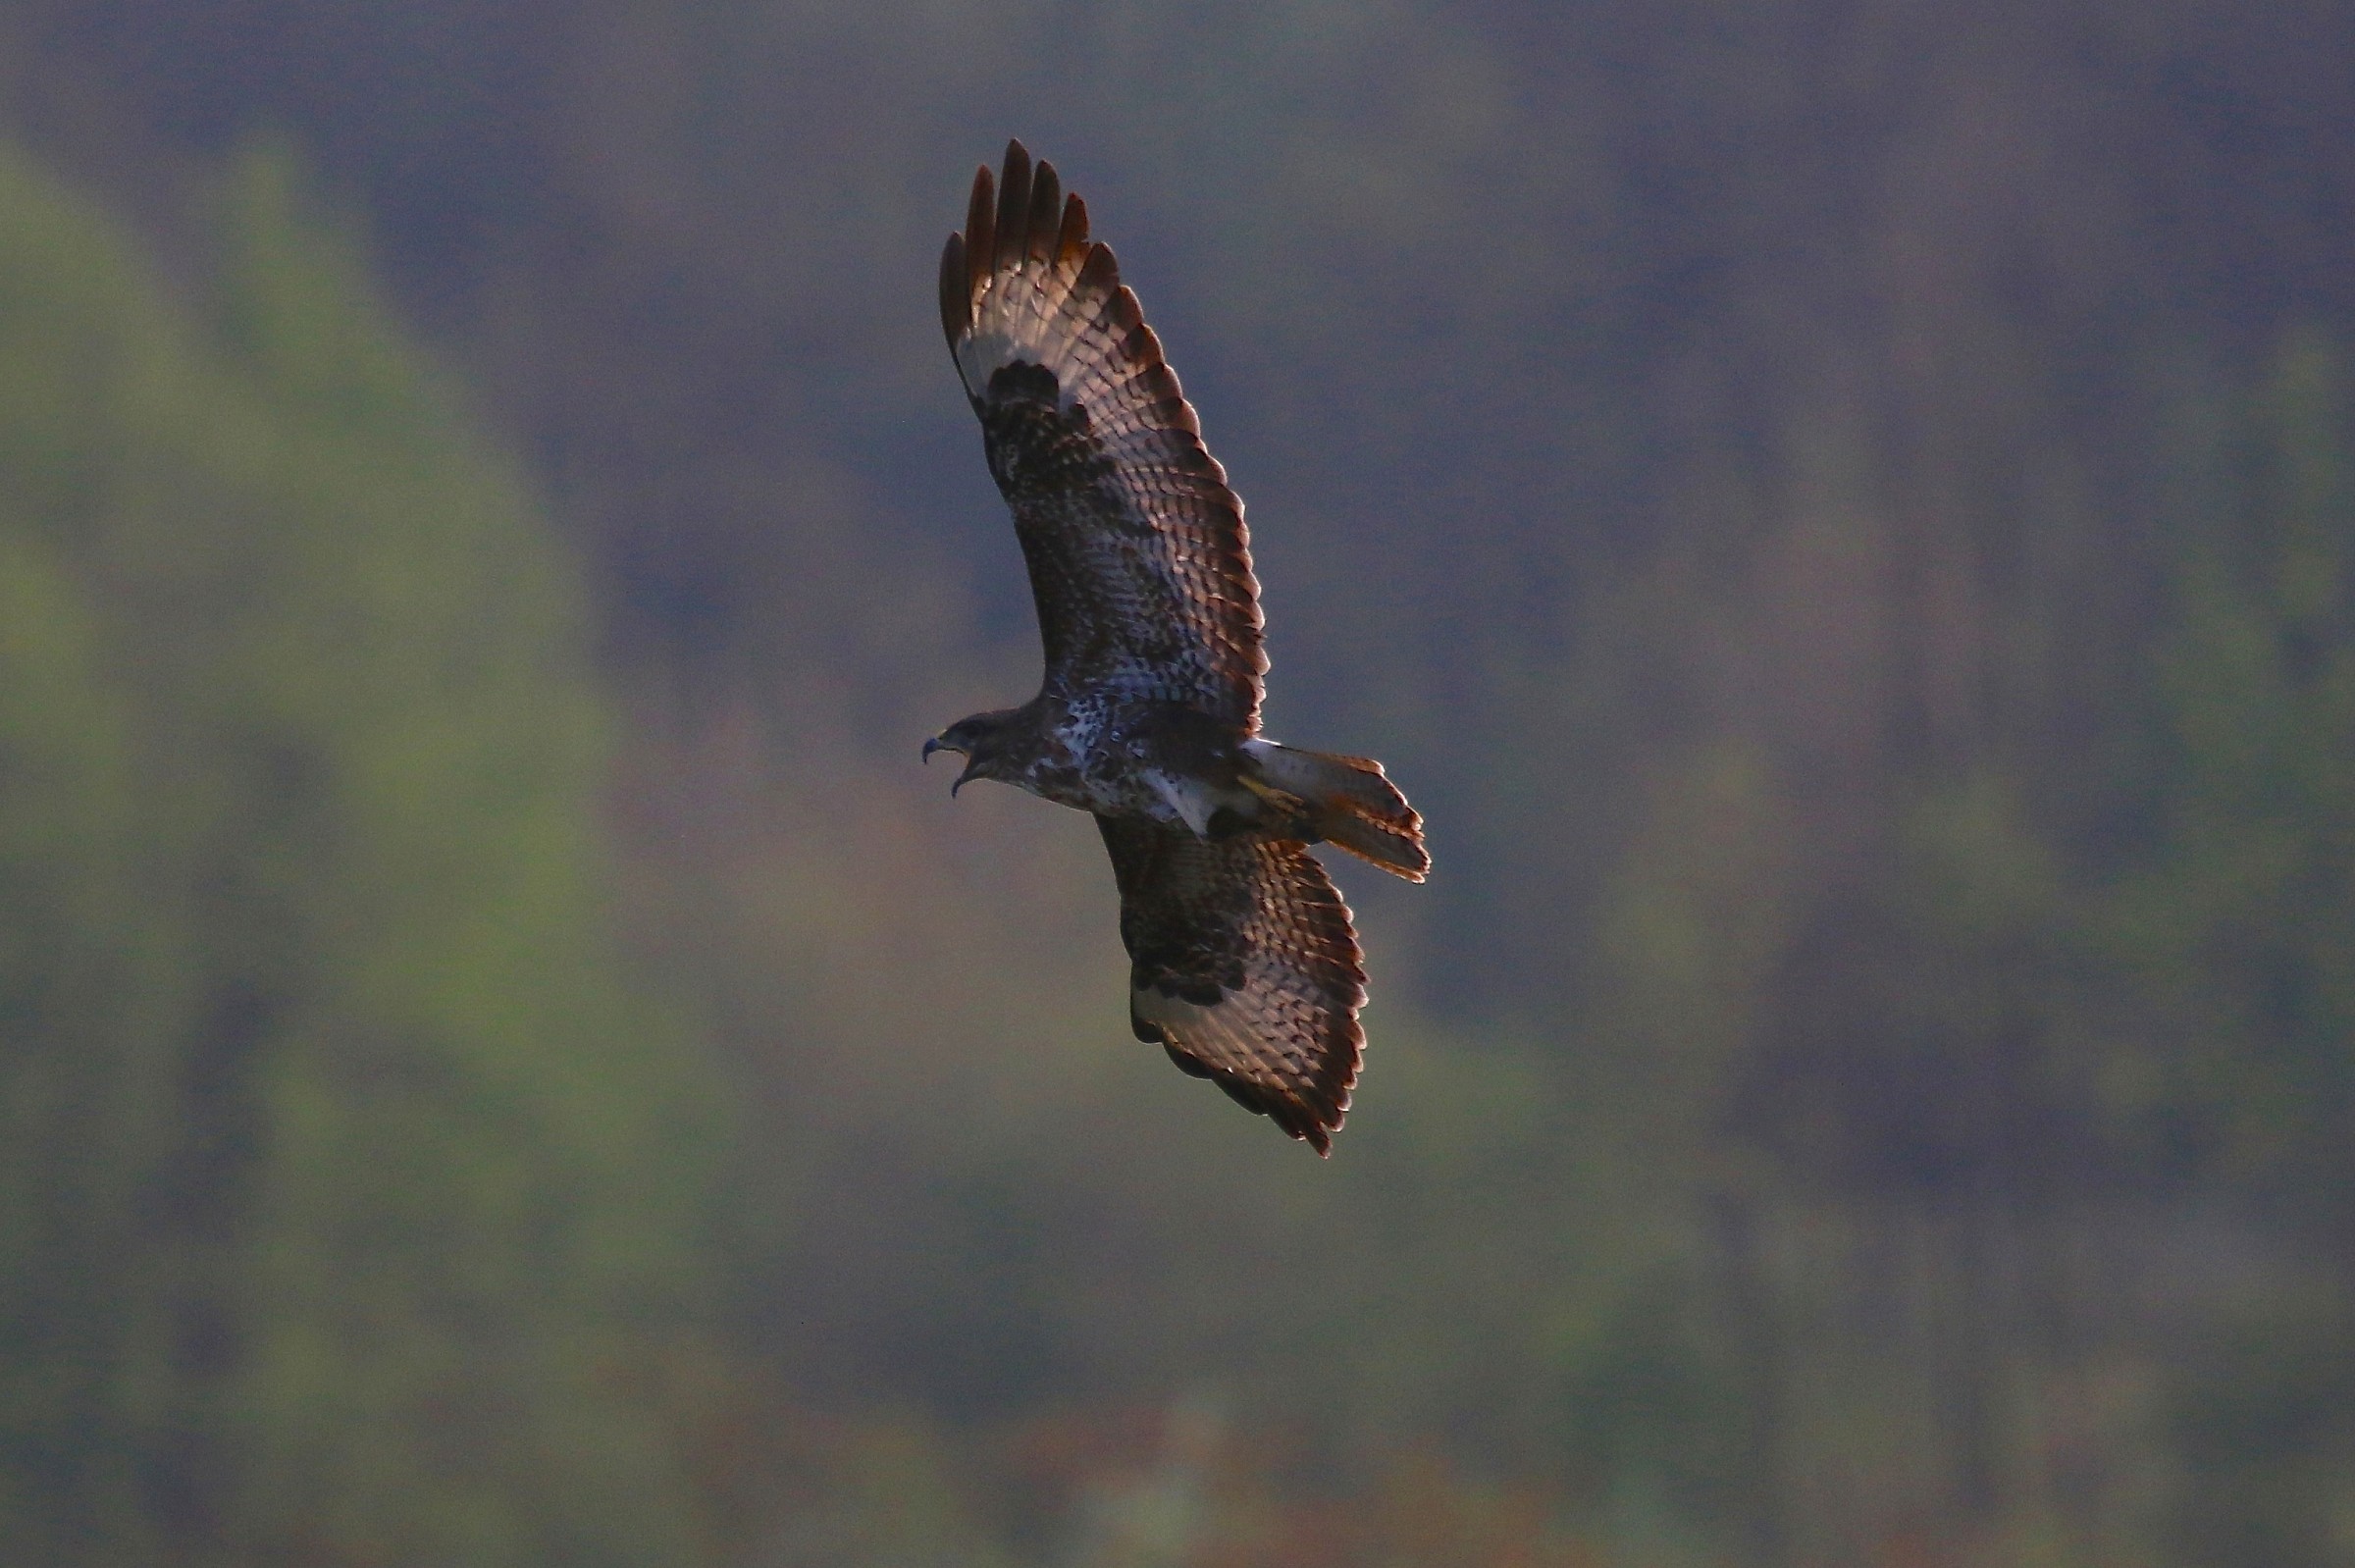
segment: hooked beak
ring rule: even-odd
[[[936,736],[924,742],[921,753],[921,759],[927,764],[933,752],[945,750],[965,755],[959,748],[946,744],[940,737]],[[951,795],[954,799],[964,783],[971,780],[975,775],[974,765],[968,758],[967,765],[952,785]]]

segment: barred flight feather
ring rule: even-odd
[[[1163,1044],[1180,1067],[1217,1082],[1235,1099],[1325,1154],[1344,1121],[1362,1058],[1363,1037],[1358,1021],[1365,977],[1349,911],[1324,869],[1301,843],[1249,838],[1203,839],[1183,829],[1098,817],[1123,899],[1122,932],[1132,958],[1131,1022],[1139,1039]]]

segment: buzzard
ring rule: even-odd
[[[1308,846],[1328,842],[1415,882],[1429,870],[1419,816],[1375,761],[1280,746],[1258,732],[1267,657],[1243,513],[1108,245],[1089,241],[1085,206],[1017,141],[1008,145],[1001,179],[977,171],[964,232],[950,235],[941,261],[940,305],[954,363],[982,428],[988,466],[1012,512],[1033,591],[1046,664],[1040,693],[1021,706],[968,716],[924,744],[966,758],[952,793],[969,779],[996,779],[1095,816],[1120,889],[1133,1033],[1324,1155],[1343,1121],[1361,1062],[1364,974],[1349,911]]]

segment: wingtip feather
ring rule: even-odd
[[[964,235],[952,233],[943,249],[939,282],[941,314],[944,331],[952,349],[970,322],[971,299],[968,269]]]
[[[996,200],[994,176],[987,164],[977,168],[970,191],[964,240],[968,263],[967,286],[968,301],[977,290],[993,259]]]
[[[1026,255],[1030,263],[1044,267],[1053,265],[1060,246],[1063,200],[1059,178],[1051,162],[1041,159],[1035,165],[1026,230]]]
[[[1005,155],[998,195],[994,259],[995,270],[1004,271],[1019,268],[1026,248],[1032,179],[1031,159],[1020,139],[1010,139]]]
[[[1057,263],[1059,267],[1076,270],[1085,260],[1088,237],[1088,216],[1084,200],[1074,192],[1066,196],[1057,248]]]
[[[1098,239],[1088,245],[1075,284],[1075,289],[1091,295],[1115,294],[1120,288],[1118,261],[1112,246]]]

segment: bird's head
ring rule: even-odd
[[[926,762],[935,751],[951,751],[966,758],[966,766],[952,785],[952,797],[967,782],[976,778],[1005,778],[1000,770],[1006,761],[1008,732],[1017,710],[981,712],[960,720],[924,743],[921,756]]]

